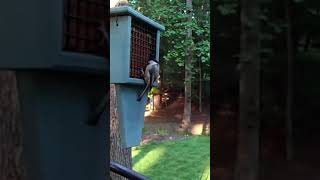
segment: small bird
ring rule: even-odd
[[[154,83],[155,82],[159,79],[159,62],[153,58],[149,58],[149,61],[147,66],[146,67],[145,71],[144,72],[142,68],[141,71],[141,73],[144,79],[145,83],[145,88],[140,94],[137,99],[137,101],[141,101],[142,97],[151,90]]]

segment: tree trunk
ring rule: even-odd
[[[188,54],[186,58],[185,65],[185,96],[184,109],[184,113],[182,125],[183,129],[188,130],[191,124],[191,86],[192,74],[191,70],[192,56],[192,48],[190,45],[187,49]],[[192,29],[188,29],[187,35],[186,39],[191,39],[192,37]],[[192,0],[186,0],[186,4],[188,8],[192,9]],[[190,11],[188,21],[191,22],[192,20],[192,11]]]
[[[19,180],[24,179],[25,175],[25,171],[24,167],[22,163],[22,153],[23,149],[22,140],[22,124],[21,119],[19,115],[19,109],[18,92],[17,90],[15,73],[11,71],[0,71],[0,180]]]
[[[202,72],[201,69],[202,71],[201,66],[201,60],[199,60],[199,112],[202,112]]]
[[[155,110],[160,110],[161,108],[161,95],[160,94],[156,94],[154,97],[154,104]]]
[[[110,160],[118,163],[122,165],[131,169],[132,165],[131,148],[122,148],[120,140],[119,121],[119,117],[117,109],[117,100],[116,102],[117,96],[116,85],[112,84],[110,84]],[[126,178],[124,178],[113,173],[111,173],[112,180],[126,180]]]
[[[240,107],[239,112],[240,112],[238,128],[238,143],[236,169],[235,176],[237,180],[255,180],[259,179],[259,174],[260,128],[260,61],[259,52],[260,48],[259,31],[259,8],[257,0],[241,0],[241,27],[240,52],[241,57],[240,58],[240,95]]]
[[[285,8],[286,10],[286,20],[288,25],[287,30],[287,48],[288,68],[288,72],[287,76],[288,80],[287,89],[287,102],[286,123],[286,132],[287,130],[286,139],[286,156],[287,160],[292,160],[293,156],[293,147],[292,145],[293,141],[292,118],[292,113],[293,89],[293,60],[292,36],[292,32],[291,23],[292,25],[291,18],[291,4],[290,0],[286,0]]]

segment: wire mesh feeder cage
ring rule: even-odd
[[[146,67],[150,58],[153,58],[159,61],[160,33],[166,28],[154,21],[131,8],[122,6],[122,7],[110,8],[110,66],[112,67],[110,70],[111,77],[110,79],[112,83],[144,85],[144,83],[141,70],[145,70]]]
[[[142,78],[141,76],[140,69],[145,69],[146,66],[150,57],[155,55],[156,53],[156,48],[157,30],[146,23],[139,20],[135,18],[132,19],[131,38],[131,56],[130,73],[130,77],[133,78]]]
[[[98,30],[102,23],[109,24],[109,19],[106,12],[108,11],[107,4],[106,0],[64,0],[64,35],[63,50],[68,51],[82,53],[90,54],[98,56],[104,56],[106,52],[106,43],[107,42],[103,41],[102,33]]]

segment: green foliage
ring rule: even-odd
[[[176,141],[169,141],[162,143],[153,143],[137,147],[132,149],[133,163],[133,169],[138,172],[143,174],[151,179],[156,180],[172,180],[176,179],[187,180],[210,180],[210,136],[195,136],[186,140]]]
[[[156,87],[152,87],[151,91],[148,93],[148,97],[151,98],[153,97],[151,96],[158,94],[159,93],[159,89]]]
[[[221,4],[217,6],[217,8],[222,15],[230,15],[235,14],[237,13],[236,6],[237,8],[237,4],[235,3],[231,3],[233,4]]]
[[[237,13],[237,12],[239,5],[237,0],[213,0],[213,4],[215,4],[215,6],[214,8],[218,11],[215,11],[222,15],[225,16],[236,15]]]

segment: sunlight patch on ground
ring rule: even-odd
[[[206,166],[202,175],[200,177],[202,178],[199,180],[210,180],[210,162],[209,160]]]
[[[157,148],[150,151],[141,158],[133,165],[133,169],[138,169],[142,174],[146,171],[150,169],[154,164],[156,164],[158,159],[162,157],[166,150],[166,148],[164,147],[159,147],[161,148]],[[141,150],[137,150],[139,151],[133,151],[132,154],[133,158],[137,158],[141,152]]]
[[[150,111],[145,111],[144,117],[150,116],[152,112],[153,111],[148,110]]]
[[[132,158],[136,158],[134,157],[137,156],[141,151],[141,150],[134,147],[132,149]]]
[[[201,135],[203,130],[204,123],[196,123],[198,124],[193,124],[191,129],[191,133],[195,135]]]
[[[132,152],[133,156],[133,169],[138,172],[148,177],[153,180],[195,180],[209,180],[210,166],[209,162],[210,160],[210,136],[193,136],[190,138],[185,140],[173,141],[168,141],[161,143],[153,143],[141,146],[134,148]]]

